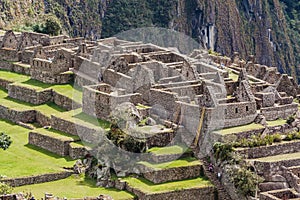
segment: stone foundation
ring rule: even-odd
[[[144,177],[152,182],[156,184],[163,183],[170,181],[174,181],[188,179],[198,177],[200,176],[200,174],[202,166],[200,165],[194,165],[196,166],[177,167],[175,168],[165,169],[154,171],[148,172],[143,174]]]
[[[55,138],[42,133],[34,132],[33,131],[29,133],[29,139],[28,137],[29,144],[31,144],[47,150],[53,153],[57,154],[61,156],[65,156],[69,155],[69,143],[74,141],[74,139],[61,136],[63,137],[61,138],[59,137]]]
[[[49,182],[66,178],[72,175],[73,173],[73,171],[63,171],[65,172],[54,173],[39,175],[26,177],[10,179],[4,179],[0,181],[3,182],[13,187],[17,187],[27,185],[42,183]]]
[[[43,104],[48,102],[52,101],[52,89],[46,89],[39,91],[29,87],[26,87],[26,85],[18,84],[11,84],[9,85],[8,86],[8,96],[19,100],[37,105]]]

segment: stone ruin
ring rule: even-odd
[[[285,119],[295,114],[298,110],[298,104],[294,102],[294,98],[299,98],[300,89],[293,78],[285,74],[280,74],[276,68],[256,64],[252,55],[247,62],[240,60],[237,53],[231,58],[213,55],[201,50],[195,50],[189,55],[184,55],[166,48],[159,47],[155,45],[126,41],[115,38],[109,38],[96,41],[87,41],[82,38],[69,38],[65,36],[51,37],[47,35],[25,32],[17,35],[11,31],[7,31],[5,35],[0,38],[0,68],[29,75],[34,79],[46,83],[58,84],[73,83],[83,88],[82,111],[88,115],[111,121],[112,113],[116,106],[128,101],[137,108],[140,118],[144,119],[148,117],[153,121],[150,125],[161,124],[175,132],[188,132],[179,139],[196,149],[199,158],[209,153],[215,140],[209,137],[210,132],[224,128],[246,125],[257,121],[257,117],[264,118],[260,122],[268,120]],[[8,85],[9,96],[16,98],[22,98],[22,87],[17,85]],[[48,94],[47,101],[51,99],[52,94]],[[236,79],[232,78],[234,73]]]

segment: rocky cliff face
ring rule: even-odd
[[[103,29],[103,35],[108,36],[115,34],[114,30],[122,31],[123,30],[151,24],[157,26],[168,27],[185,33],[191,36],[200,42],[202,46],[228,56],[232,56],[235,51],[239,52],[242,58],[246,59],[249,55],[254,54],[258,63],[276,67],[282,72],[286,72],[296,76],[298,75],[298,67],[300,58],[299,53],[299,44],[295,43],[295,39],[290,33],[288,19],[284,12],[288,9],[285,9],[279,0],[174,0],[170,1],[160,0],[64,0],[22,0],[22,4],[16,1],[0,0],[0,28],[6,27],[30,16],[29,21],[33,18],[38,18],[45,13],[54,13],[62,22],[65,32],[73,36],[82,36],[95,39],[100,38]],[[139,4],[144,6],[136,9]],[[116,20],[121,22],[116,24]],[[148,19],[144,19],[146,15]]]
[[[249,55],[254,54],[258,63],[264,64],[270,66],[276,66],[282,72],[287,72],[296,75],[296,68],[291,66],[296,66],[295,54],[288,31],[288,27],[282,6],[278,0],[238,0],[234,1],[230,0],[215,1],[207,0],[180,0],[178,13],[186,13],[174,20],[174,24],[179,30],[191,35],[199,41],[205,47],[210,48],[224,55],[231,56],[235,51],[239,52],[242,58],[246,59]]]

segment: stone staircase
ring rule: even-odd
[[[221,183],[217,178],[217,172],[216,168],[214,168],[214,172],[210,172],[208,169],[208,167],[209,163],[205,160],[202,160],[203,164],[204,173],[214,185],[216,187],[218,194],[218,199],[221,200],[232,200],[230,196],[225,189]]]

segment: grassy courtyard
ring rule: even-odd
[[[28,144],[28,136],[29,130],[19,126],[13,124],[6,121],[0,120],[0,131],[4,132],[12,138],[13,142],[9,149],[5,151],[0,150],[0,174],[8,177],[9,178],[30,176],[33,175],[37,175],[54,172],[58,172],[63,171],[63,167],[73,167],[74,161],[69,158],[64,158],[57,155],[33,146]]]
[[[65,197],[69,199],[72,198],[95,197],[101,195],[99,194],[104,194],[108,195],[112,197],[116,200],[130,200],[134,198],[131,194],[127,192],[114,189],[101,188],[97,187],[95,181],[83,176],[73,175],[68,178],[56,181],[46,183],[17,187],[13,190],[16,192],[30,192],[34,195],[36,199],[44,198],[44,193],[56,194],[54,195],[62,198]]]

